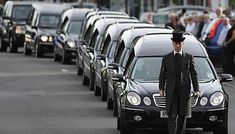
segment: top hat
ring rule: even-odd
[[[183,37],[183,32],[178,31],[174,31],[172,32],[173,36],[171,39],[172,41],[179,42],[183,42],[185,39],[185,37]]]

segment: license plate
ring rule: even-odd
[[[160,118],[168,118],[168,114],[167,116],[166,111],[160,111]]]

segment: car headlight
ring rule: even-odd
[[[21,26],[16,26],[15,31],[16,35],[17,34],[23,33],[23,30]]]
[[[148,106],[152,105],[151,104],[151,99],[148,97],[144,97],[143,100],[144,104]]]
[[[70,48],[75,48],[75,42],[73,41],[68,41],[67,43]]]
[[[137,93],[133,92],[129,92],[127,95],[127,99],[131,104],[136,106],[140,105],[141,101],[141,99],[139,95]]]
[[[48,36],[41,36],[40,39],[44,42],[46,42],[48,40]]]
[[[49,42],[52,42],[53,41],[53,37],[50,36],[48,39]]]
[[[208,102],[208,98],[206,97],[202,97],[200,101],[200,105],[203,106],[205,106]]]
[[[211,105],[216,106],[220,105],[222,103],[224,99],[224,97],[223,93],[219,92],[214,93],[211,97],[210,100]]]

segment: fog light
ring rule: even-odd
[[[135,117],[134,115],[134,120],[137,121],[141,121],[142,119],[142,117],[137,115]]]
[[[214,116],[210,116],[209,119],[211,121],[216,121],[218,117],[216,115]]]

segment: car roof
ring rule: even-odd
[[[106,17],[108,18],[104,18],[97,20],[94,26],[93,33],[95,30],[99,30],[97,31],[101,34],[103,34],[105,30],[106,27],[107,29],[107,26],[116,22],[138,22],[138,20],[130,18],[122,18],[110,17]]]
[[[131,46],[131,42],[138,37],[145,36],[143,35],[154,33],[172,33],[173,31],[174,30],[164,28],[154,27],[135,27],[135,26],[131,28],[124,31],[121,36],[120,39],[121,37],[121,41],[123,41],[125,46],[125,47],[130,48]]]
[[[33,4],[33,6],[38,13],[54,14],[61,14],[63,10],[67,9],[65,8],[70,8],[70,6],[63,4],[46,3],[35,3],[37,4]]]
[[[167,54],[173,51],[171,38],[172,36],[172,32],[171,34],[167,33],[164,34],[148,34],[140,38],[135,45],[134,49],[135,53],[135,56],[140,57],[162,56]],[[188,34],[187,34],[183,36],[185,37],[185,38],[183,46],[183,51],[187,52],[193,55],[193,56],[202,57],[208,57],[208,56],[205,49],[201,43],[192,35]]]
[[[140,26],[138,27],[149,26],[154,27],[154,25],[146,23],[138,22],[117,22],[113,24],[112,24],[108,27],[106,33],[107,31],[107,33],[111,38],[111,40],[116,41],[117,41],[120,35],[123,30],[128,29],[135,26],[136,27]]]
[[[208,10],[208,8],[203,6],[170,6],[172,7],[160,8],[159,8],[157,12],[164,11],[180,10],[183,8],[185,8],[187,10],[195,10],[204,11]]]
[[[4,4],[6,5],[8,4],[15,5],[32,5],[33,2],[31,1],[8,1]]]
[[[69,19],[70,20],[83,20],[89,11],[91,11],[91,9],[85,8],[78,8],[74,9],[76,8],[72,8],[67,10],[64,12],[64,16],[65,14]]]

